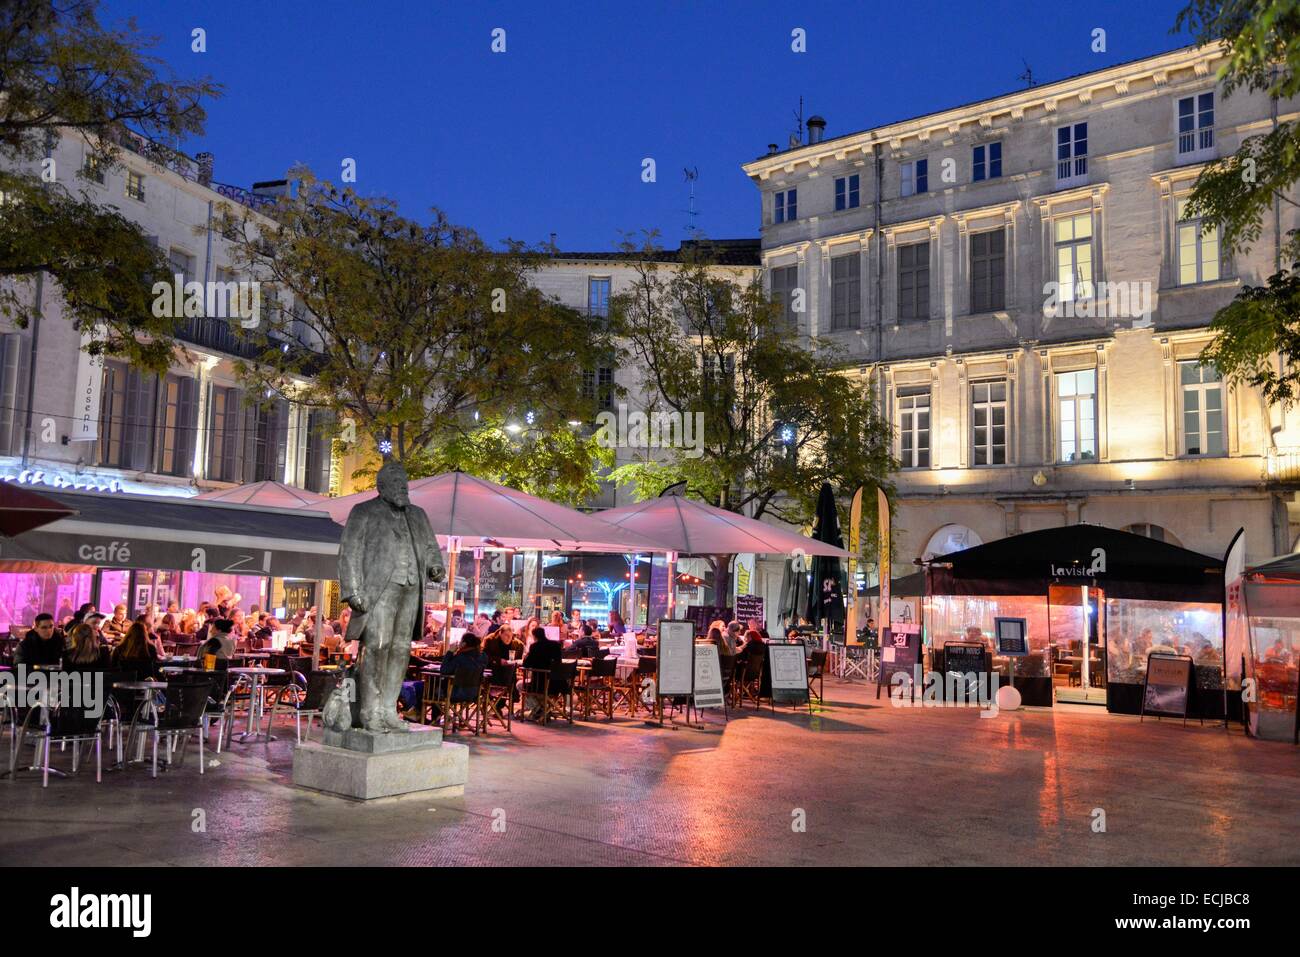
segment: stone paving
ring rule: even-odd
[[[358,804],[291,787],[292,726],[279,727],[276,743],[235,745],[200,777],[193,748],[185,765],[152,779],[142,770],[55,780],[43,792],[36,774],[0,782],[0,863],[7,865],[473,865],[709,865],[1294,864],[1300,861],[1300,749],[1248,739],[1237,729],[1131,718],[1080,707],[1019,712],[982,720],[973,709],[896,709],[861,684],[829,680],[820,713],[745,709],[723,727],[721,715],[708,714],[708,730],[655,728],[631,718],[540,727],[516,721],[513,735],[456,736],[471,745],[469,785],[461,798],[434,800],[416,795]],[[1093,832],[1094,808],[1105,811],[1105,833]]]

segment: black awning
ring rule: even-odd
[[[1079,584],[1104,588],[1108,596],[1168,601],[1223,602],[1223,560],[1139,535],[1095,525],[1079,524],[1016,535],[943,556],[930,568],[930,592],[934,594],[965,595],[1043,595],[1050,584]]]
[[[169,497],[43,490],[42,495],[75,509],[76,514],[0,543],[0,560],[40,561],[83,566],[216,572],[312,579],[337,579],[337,554],[342,528],[323,513],[225,504]]]
[[[898,578],[891,579],[891,597],[918,597],[924,595],[925,583],[925,571],[923,570]],[[869,587],[864,593],[867,597],[879,597],[879,585]]]

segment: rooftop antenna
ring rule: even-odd
[[[698,233],[697,218],[699,214],[695,202],[695,182],[699,179],[698,167],[683,168],[685,180],[689,183],[689,204],[687,214],[689,218],[686,229],[687,235],[693,237]]]
[[[1025,82],[1027,87],[1032,87],[1036,84],[1032,73],[1032,69],[1025,59],[1022,56],[1022,63],[1024,64],[1025,68],[1024,72],[1016,78]]]
[[[798,111],[794,114],[797,122],[797,131],[790,134],[789,141],[789,147],[793,149],[798,148],[803,145],[804,130],[803,107],[803,97],[800,95]]]

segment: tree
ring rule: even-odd
[[[581,505],[600,493],[599,475],[615,463],[613,451],[600,445],[595,434],[584,435],[566,424],[546,430],[521,427],[519,423],[502,421],[451,435],[445,442],[412,451],[404,464],[411,479],[425,477],[457,469],[508,487],[574,507]],[[372,469],[357,473],[369,475]]]
[[[1289,231],[1278,252],[1278,263],[1294,264],[1277,270],[1263,286],[1247,286],[1213,318],[1216,340],[1201,354],[1201,361],[1214,364],[1224,377],[1260,387],[1268,401],[1292,404],[1300,393],[1300,367],[1294,360],[1300,339],[1295,294],[1300,272],[1300,233]],[[1195,0],[1179,14],[1176,27],[1190,30],[1198,44],[1222,44],[1228,60],[1218,73],[1226,97],[1241,88],[1285,100],[1300,94],[1300,2],[1296,0]],[[1224,248],[1233,254],[1249,250],[1260,238],[1266,218],[1277,204],[1300,208],[1291,195],[1300,174],[1300,127],[1293,121],[1280,121],[1269,133],[1246,137],[1235,154],[1213,162],[1199,175],[1186,212],[1220,228]]]
[[[303,169],[297,193],[278,202],[270,225],[261,227],[247,211],[222,210],[222,226],[242,267],[272,287],[255,325],[240,332],[255,346],[255,359],[239,364],[239,373],[250,393],[331,411],[369,438],[380,453],[425,470],[443,464],[481,462],[495,450],[509,456],[483,429],[489,423],[527,420],[544,434],[588,414],[590,402],[582,397],[583,373],[599,353],[606,335],[600,322],[545,298],[527,280],[539,257],[515,242],[500,251],[489,249],[472,230],[452,224],[436,209],[427,225],[401,217],[391,200],[364,197],[318,181]],[[513,476],[534,466],[502,462],[498,474]]]
[[[706,244],[689,253],[668,275],[656,260],[658,251],[652,234],[640,248],[625,242],[624,252],[637,252],[633,285],[610,304],[617,331],[631,360],[644,374],[644,405],[662,422],[682,423],[679,436],[699,439],[675,444],[614,470],[611,477],[645,499],[678,482],[708,503],[756,518],[771,516],[801,527],[811,520],[823,481],[848,496],[860,485],[886,485],[891,463],[888,426],[878,415],[872,395],[840,371],[847,360],[826,341],[814,339],[803,345],[790,328],[781,305],[768,300],[757,278],[748,284],[716,267]],[[728,592],[727,556],[710,558],[718,595]],[[664,435],[649,434],[649,446]]]
[[[138,35],[134,22],[108,30],[97,21],[97,0],[75,0],[62,4],[41,0],[6,0],[0,14],[0,162],[0,276],[11,280],[0,293],[0,310],[21,327],[32,321],[40,306],[32,292],[40,274],[51,275],[66,306],[66,314],[82,333],[91,335],[90,352],[123,356],[134,364],[160,371],[171,361],[173,320],[152,315],[152,283],[170,272],[164,256],[140,228],[113,209],[96,205],[84,188],[74,192],[67,184],[78,179],[41,162],[61,135],[79,134],[90,147],[90,164],[99,174],[117,165],[120,141],[135,134],[154,160],[166,160],[173,151],[156,143],[201,133],[205,118],[202,99],[219,95],[220,88],[206,80],[179,81],[165,74],[162,62],[148,52],[158,41]]]

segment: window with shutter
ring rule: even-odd
[[[859,328],[860,322],[860,257],[855,253],[831,259],[832,305],[831,330],[846,330]]]
[[[898,320],[921,320],[930,318],[929,292],[930,288],[929,257],[929,241],[898,247]]]
[[[25,404],[25,367],[23,363],[24,339],[20,333],[7,333],[0,336],[0,454],[21,455],[22,435],[24,420],[19,407]]]
[[[970,238],[971,284],[971,312],[976,314],[1005,309],[1005,230],[1000,229],[995,231],[972,234]]]

